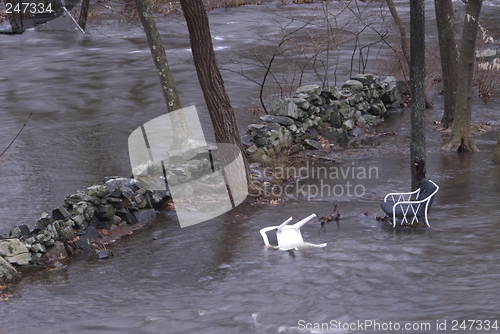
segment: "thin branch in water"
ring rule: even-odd
[[[7,147],[0,155],[0,157],[7,151],[18,137],[23,130],[29,120],[32,115],[32,113],[31,112],[28,118],[25,122],[22,127],[14,138]],[[10,155],[12,152],[9,153],[9,154]],[[3,160],[2,161],[3,163]]]
[[[16,146],[1,162],[0,160],[0,166],[17,148],[19,146]]]

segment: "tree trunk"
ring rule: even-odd
[[[209,25],[208,16],[204,6],[202,0],[181,0],[180,3],[188,26],[191,46],[194,61],[198,77],[213,125],[217,143],[235,144],[239,149],[243,158],[248,182],[251,180],[251,175],[240,136],[235,115],[225,88],[223,80],[218,68],[212,41]],[[233,160],[234,156],[229,156],[222,154],[220,158],[227,161],[220,161],[226,166]]]
[[[391,14],[397,26],[400,33],[402,51],[407,65],[410,69],[410,63],[411,59],[410,52],[411,54],[410,46],[410,42],[408,41],[406,29],[403,22],[401,20],[397,11],[393,0],[385,0],[388,6]],[[425,108],[432,108],[433,106],[432,102],[425,95]],[[406,76],[406,70],[404,74]],[[425,88],[425,82],[424,85]]]
[[[163,94],[167,107],[169,113],[182,108],[174,80],[169,67],[165,51],[161,39],[160,34],[158,30],[148,2],[147,0],[135,0],[136,7],[149,43],[150,49],[156,68],[159,78]],[[174,150],[179,150],[185,139],[189,138],[192,134],[183,115],[174,113],[171,117],[172,124],[176,124],[173,128],[174,132],[173,136],[174,140],[171,149]]]
[[[88,15],[89,10],[89,6],[90,0],[82,0],[79,18],[78,19],[78,24],[84,32],[86,30],[86,26]]]
[[[443,82],[444,100],[444,111],[441,123],[444,128],[448,128],[452,125],[455,112],[457,82],[458,62],[458,51],[455,28],[453,5],[452,0],[435,0],[435,8],[440,50]]]
[[[182,108],[175,84],[168,63],[166,55],[157,26],[151,11],[149,4],[147,0],[135,0],[140,19],[147,37],[151,52],[159,77],[164,98],[169,112]]]
[[[393,0],[386,0],[388,6],[391,14],[397,26],[400,33],[402,51],[407,64],[409,65],[410,63],[410,45],[407,36],[406,28],[401,20],[397,11]]]
[[[412,190],[417,190],[420,186],[420,181],[426,176],[426,156],[425,133],[425,77],[425,7],[424,0],[412,0],[410,3],[410,37],[411,41],[410,48],[410,70],[411,92],[411,137],[410,150]]]
[[[475,64],[475,57],[478,22],[482,4],[482,0],[469,0],[467,6],[466,13],[461,40],[460,51],[458,66],[458,78],[455,114],[452,129],[452,138],[449,144],[443,148],[453,151],[479,151],[475,145],[471,135],[472,93],[473,95],[473,76]]]

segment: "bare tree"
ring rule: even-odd
[[[243,158],[248,182],[252,178],[239,133],[236,118],[228,95],[225,89],[224,83],[217,64],[210,31],[208,17],[204,6],[202,0],[181,0],[180,3],[188,26],[191,46],[194,61],[198,77],[213,125],[217,143],[222,143],[235,144],[239,149]],[[226,159],[230,161],[222,161],[223,165],[228,166],[233,157],[224,154],[220,156],[222,160]]]
[[[410,44],[408,40],[407,35],[406,28],[401,20],[397,11],[393,0],[386,0],[389,10],[397,26],[400,33],[401,45],[402,51],[405,59],[408,64],[410,63]]]
[[[166,104],[169,113],[182,108],[174,80],[169,66],[164,47],[149,4],[147,0],[135,0],[136,7],[149,43],[150,49],[160,81],[162,91]],[[172,124],[175,124],[173,137],[174,141],[172,145],[172,149],[180,149],[183,142],[187,138],[192,134],[187,124],[187,121],[182,114],[171,114]]]
[[[452,138],[449,144],[445,145],[444,149],[455,151],[478,151],[471,135],[471,124],[473,85],[473,77],[475,65],[475,59],[476,43],[479,24],[478,22],[482,5],[482,0],[468,0],[461,41],[458,68],[458,79],[456,103],[456,107],[452,130]]]
[[[457,82],[458,62],[458,51],[455,28],[453,5],[452,0],[435,0],[435,9],[440,51],[443,82],[444,102],[444,111],[441,123],[444,128],[448,128],[452,125],[455,112]]]
[[[410,56],[411,51],[408,40],[407,36],[406,29],[397,11],[393,0],[386,0],[387,4],[400,33],[401,42],[401,46],[404,57],[407,63],[408,67],[411,67],[411,54]],[[426,95],[425,98],[425,108],[432,108],[433,105]],[[423,43],[420,47],[423,47]],[[411,8],[411,1],[410,6]]]
[[[412,0],[410,3],[410,37],[411,41],[410,48],[410,70],[411,92],[411,140],[410,147],[411,175],[412,189],[415,190],[419,188],[420,182],[426,176],[426,157],[425,134],[425,80],[426,76],[425,71],[425,4],[424,0]]]

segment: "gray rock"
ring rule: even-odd
[[[119,216],[115,215],[113,218],[113,224],[116,225],[117,225],[122,222],[122,220]]]
[[[308,138],[303,141],[304,146],[310,149],[318,150],[322,149],[321,143],[318,141],[314,140],[310,138]]]
[[[330,123],[333,128],[341,128],[342,126],[342,116],[337,112],[332,112],[330,115]]]
[[[47,252],[46,255],[51,258],[65,257],[68,255],[65,247],[62,241],[55,241],[54,244],[47,248]]]
[[[319,95],[321,92],[321,87],[318,85],[306,85],[300,87],[296,90],[296,94]]]
[[[122,219],[125,222],[131,225],[132,225],[138,222],[137,218],[126,208],[122,209],[124,210],[118,210],[116,211],[116,215]]]
[[[356,80],[348,80],[343,84],[342,88],[343,90],[348,89],[352,91],[353,93],[357,93],[363,90],[363,85],[360,81]]]
[[[135,202],[136,202],[139,209],[144,209],[146,207],[147,203],[147,202],[144,196],[140,194],[137,194],[134,198]]]
[[[310,105],[308,101],[304,98],[300,98],[296,97],[298,98],[292,98],[291,101],[297,105],[297,107],[305,111],[308,110],[308,109]]]
[[[308,116],[309,115],[308,112],[300,109],[298,111],[298,120],[302,121],[306,119]]]
[[[31,234],[29,227],[26,225],[20,225],[18,226],[13,226],[10,231],[9,236],[13,238],[19,238],[23,236],[27,236]]]
[[[290,117],[294,119],[298,119],[298,109],[296,104],[291,101],[291,99],[283,99],[285,100],[280,100],[272,101],[270,104],[270,114],[276,116],[285,116]]]
[[[378,119],[376,116],[369,114],[367,114],[363,116],[366,121],[369,122],[373,122]]]
[[[127,186],[123,186],[119,189],[121,192],[121,197],[127,197],[131,196],[134,192],[135,191],[131,188]]]
[[[108,188],[104,185],[94,185],[92,186],[87,188],[87,192],[86,193],[88,196],[103,197],[109,194],[109,192]]]
[[[37,243],[35,243],[31,245],[30,252],[35,253],[45,253],[47,252],[46,248],[43,244]]]
[[[107,204],[113,205],[112,206],[116,209],[121,209],[124,207],[123,204],[122,199],[118,198],[111,197],[107,197],[106,200]]]
[[[353,108],[349,106],[345,105],[342,105],[338,110],[338,111],[342,117],[346,119],[350,117],[351,116],[353,112]]]
[[[32,259],[31,255],[28,251],[28,253],[24,253],[20,254],[10,257],[5,257],[5,258],[9,263],[14,264],[20,266],[27,266]]]
[[[321,94],[331,100],[340,100],[341,96],[340,92],[337,87],[333,86],[323,90],[321,93]]]
[[[40,226],[45,227],[50,224],[54,222],[54,220],[52,216],[45,212],[43,212],[41,216],[37,222],[36,225]]]
[[[365,127],[366,123],[366,118],[365,120],[364,116],[360,116],[357,120],[356,122],[356,126],[361,127]]]
[[[356,80],[360,82],[365,86],[367,86],[373,82],[374,80],[374,76],[371,74],[356,74],[351,77],[352,80]]]
[[[105,250],[98,251],[97,254],[99,259],[107,259],[111,258],[112,254],[110,250],[108,249],[103,249]]]
[[[79,214],[71,217],[74,223],[76,228],[78,229],[82,228],[86,228],[88,225],[88,224],[85,220],[83,216],[84,215]]]
[[[328,122],[330,121],[331,111],[322,107],[320,110],[319,116],[323,122]]]
[[[52,213],[52,217],[56,220],[63,220],[69,217],[70,215],[68,211],[63,207],[58,207],[60,208],[53,209]]]
[[[100,235],[96,228],[92,227],[94,226],[89,226],[85,231],[85,233],[81,235],[79,239],[75,240],[73,243],[75,247],[75,248],[86,249],[92,249],[92,246],[91,241],[100,237]]]
[[[35,243],[36,240],[35,237],[31,237],[25,240],[26,244],[30,245],[34,243]]]
[[[286,126],[289,126],[295,123],[293,121],[291,118],[283,116],[277,116],[267,115],[263,115],[265,116],[261,116],[260,119],[265,122],[276,123]]]
[[[256,145],[253,145],[251,146],[246,149],[246,153],[249,155],[250,155],[256,152],[258,148]]]
[[[347,131],[352,130],[355,126],[351,120],[349,119],[342,124],[342,128]]]
[[[281,130],[281,126],[279,124],[275,123],[267,123],[269,124],[265,124],[265,128],[260,132],[273,131],[271,130],[279,131]]]
[[[357,121],[362,115],[361,111],[357,110],[356,109],[352,115],[351,116],[351,120],[353,121],[354,125]]]
[[[85,195],[87,194],[83,192],[80,192],[80,191],[76,194],[71,195],[64,200],[66,205],[70,207],[72,207],[80,202],[85,201],[96,205],[100,203],[100,199],[98,197]]]
[[[115,222],[113,218],[112,220],[101,220],[98,225],[98,226],[100,229],[104,229],[108,230],[109,229],[113,226]]]
[[[114,177],[116,178],[105,179],[105,185],[108,189],[108,192],[111,193],[117,189],[121,188],[123,186],[129,187],[130,189],[137,190],[138,188],[136,184],[136,180],[135,179],[119,177]]]
[[[387,87],[385,92],[386,93],[381,96],[381,100],[386,104],[390,104],[401,101],[401,97],[399,91],[397,87],[397,83],[395,82],[391,82]]]
[[[319,134],[327,138],[330,143],[336,143],[341,145],[345,145],[348,143],[348,139],[347,132],[343,129],[330,127],[328,128],[323,128],[319,129]]]
[[[0,255],[7,261],[12,264],[20,265],[21,266],[28,265],[30,260],[31,260],[31,256],[25,244],[18,239],[8,239],[0,241]]]
[[[264,128],[265,128],[266,125],[264,124],[251,124],[247,126],[247,128],[249,131],[253,131],[258,132]]]
[[[96,212],[96,208],[91,204],[87,202],[83,201],[82,201],[73,206],[72,214],[74,215],[78,215],[79,214],[83,216],[85,221],[90,222],[93,218]]]
[[[248,134],[246,134],[241,137],[243,138],[241,138],[244,149],[247,149],[254,144],[253,141],[253,137]],[[206,158],[203,159],[207,160]],[[200,160],[201,162],[201,159]]]
[[[344,100],[352,97],[353,96],[353,92],[349,89],[342,89],[340,93],[341,99]]]
[[[21,274],[7,261],[2,257],[0,255],[0,278],[4,283],[8,283],[12,282],[21,278]]]
[[[171,199],[170,194],[165,190],[153,190],[152,193],[152,200],[154,204],[159,204],[163,202],[164,201]],[[204,159],[200,160],[203,161],[203,160]],[[210,162],[207,163],[210,164]]]
[[[310,104],[317,107],[319,106],[323,106],[324,105],[324,101],[317,95],[311,95],[310,98]],[[318,109],[313,109],[316,110]]]
[[[397,79],[395,77],[391,76],[383,76],[381,77],[376,77],[374,81],[375,83],[375,87],[378,87],[376,88],[385,90],[389,85],[393,83],[395,84],[397,83]]]
[[[379,99],[375,100],[374,100],[372,104],[368,110],[368,113],[375,116],[379,116],[383,117],[387,115],[387,110],[383,102]]]
[[[270,144],[270,142],[269,138],[267,138],[261,135],[254,137],[254,141],[257,146],[260,147],[266,146]]]
[[[23,243],[18,239],[12,238],[14,239],[9,239],[1,240],[0,243],[0,256],[5,257],[3,258],[14,256],[19,254],[28,253],[28,249],[26,247],[24,243]]]

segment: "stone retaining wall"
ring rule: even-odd
[[[291,148],[293,153],[305,148],[312,149],[322,149],[318,135],[325,137],[331,143],[346,144],[352,131],[356,128],[361,128],[378,124],[383,118],[388,116],[388,110],[400,108],[402,101],[396,79],[392,77],[380,77],[367,74],[360,74],[354,76],[343,84],[341,89],[334,87],[323,89],[317,85],[309,85],[298,88],[294,97],[271,102],[269,114],[259,117],[264,123],[251,124],[242,140],[250,161],[269,162],[274,154],[286,148]]]

